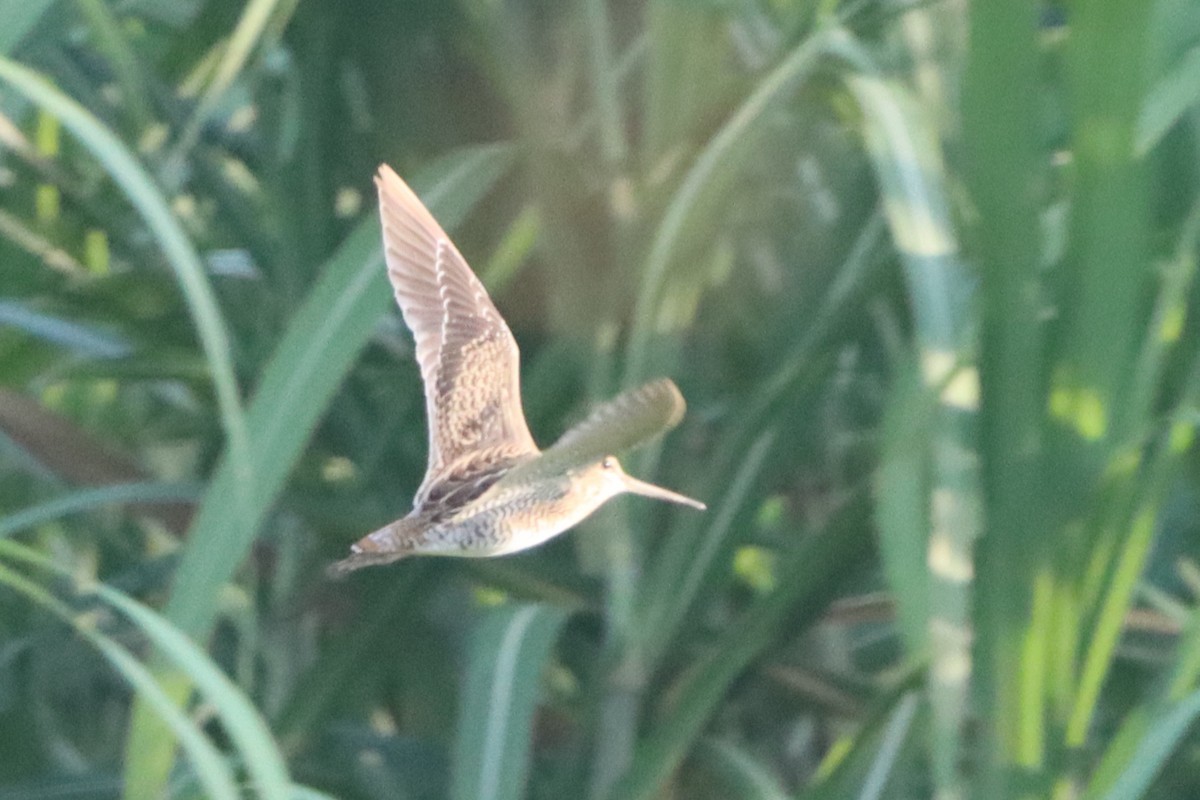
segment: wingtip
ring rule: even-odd
[[[374,182],[381,194],[395,192],[403,196],[413,195],[415,198],[415,193],[390,165],[381,162],[376,172]]]
[[[666,422],[666,428],[673,428],[679,424],[685,416],[687,408],[686,401],[678,387],[670,377],[663,377],[647,383],[647,389],[651,392],[661,391],[665,393],[672,407]]]
[[[387,163],[381,163],[376,173],[374,181],[378,191],[381,210],[389,209],[403,217],[409,217],[437,238],[446,238],[446,234],[415,191]]]

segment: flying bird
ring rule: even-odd
[[[603,404],[545,451],[539,450],[530,433],[522,409],[519,382],[519,352],[511,332],[455,245],[407,184],[389,167],[382,164],[376,177],[388,274],[405,322],[412,332],[425,392],[429,444],[427,470],[409,514],[365,536],[352,546],[350,556],[330,566],[334,575],[415,555],[483,557],[503,555],[534,547],[578,524],[613,496],[628,492],[703,509],[704,503],[627,475],[615,455],[677,425],[685,411],[684,399],[670,379],[655,380]]]

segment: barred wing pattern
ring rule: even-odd
[[[674,427],[682,420],[686,409],[685,400],[672,380],[662,378],[625,392],[615,398],[596,407],[587,418],[572,428],[536,459],[515,467],[499,483],[505,486],[565,473],[596,461],[608,455],[617,455]]]
[[[415,194],[391,168],[382,164],[375,181],[379,192],[384,248],[389,277],[405,321],[414,334],[417,359],[424,383],[429,432],[428,469],[413,505],[420,508],[439,482],[499,462],[516,463],[538,453],[522,412],[519,381],[519,351],[510,331],[456,247]]]

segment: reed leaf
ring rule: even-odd
[[[121,677],[136,691],[175,737],[192,764],[200,784],[213,800],[236,800],[241,797],[232,770],[214,744],[209,741],[197,724],[181,711],[150,671],[113,638],[97,630],[47,591],[18,573],[0,563],[0,583],[48,611],[73,628],[75,633],[95,647]]]
[[[849,76],[847,83],[863,114],[867,148],[874,165],[890,230],[903,264],[915,326],[915,343],[926,388],[938,398],[931,425],[929,537],[927,562],[930,570],[928,635],[931,651],[930,696],[933,707],[933,772],[938,791],[952,797],[961,791],[960,759],[971,670],[971,600],[975,540],[980,536],[982,503],[976,424],[980,380],[974,363],[976,331],[969,316],[975,284],[960,259],[957,239],[949,213],[945,174],[933,124],[905,89],[865,71]],[[870,65],[853,40],[843,39],[841,49],[858,64]]]
[[[100,120],[38,73],[13,61],[0,57],[0,79],[60,121],[100,162],[140,215],[162,249],[179,282],[210,366],[222,422],[228,442],[230,468],[238,478],[226,496],[228,503],[242,515],[247,514],[257,478],[252,461],[246,418],[239,395],[227,327],[200,258],[170,209],[169,203],[131,151]]]
[[[825,529],[811,532],[778,568],[778,587],[755,603],[746,613],[744,619],[727,629],[709,656],[694,667],[673,694],[670,710],[663,713],[641,741],[628,774],[612,789],[610,800],[646,800],[657,795],[668,776],[685,757],[734,679],[780,635],[782,623],[787,618],[791,631],[811,621],[830,599],[837,585],[833,577],[842,573],[862,552],[868,533],[865,502],[856,498],[829,521]]]
[[[525,784],[529,769],[533,717],[540,693],[541,677],[559,631],[567,618],[566,612],[549,606],[530,604],[503,607],[490,611],[474,628],[467,658],[467,673],[454,750],[451,796],[452,800],[517,800],[525,795]]]

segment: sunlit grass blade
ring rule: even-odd
[[[168,619],[193,638],[203,639],[216,618],[218,593],[251,548],[252,541],[320,416],[393,299],[382,266],[378,223],[373,219],[363,222],[331,258],[302,308],[296,313],[268,365],[249,412],[259,479],[249,516],[237,515],[228,500],[239,476],[227,460],[220,464],[191,529],[165,612]],[[507,147],[493,146],[469,150],[439,164],[425,180],[414,180],[431,210],[450,229],[495,182],[510,161]],[[135,714],[127,751],[127,775],[139,775],[130,798],[158,797],[170,766],[171,744],[155,734],[155,720]],[[180,701],[187,697],[187,685],[177,687]]]
[[[239,396],[227,327],[201,260],[173,213],[167,200],[131,151],[100,121],[81,105],[60,91],[43,76],[15,62],[0,57],[0,79],[60,121],[97,158],[137,211],[162,249],[179,282],[211,370],[222,422],[228,442],[228,460],[238,482],[229,487],[227,503],[242,514],[247,513],[256,477],[251,457],[247,423]]]
[[[1090,800],[1110,792],[1115,783],[1130,771],[1136,769],[1135,760],[1144,755],[1143,748],[1152,727],[1161,722],[1165,710],[1185,701],[1200,679],[1200,612],[1193,607],[1177,644],[1172,665],[1158,697],[1132,710],[1109,741],[1090,779],[1085,797]]]
[[[1140,489],[1128,504],[1120,504],[1112,520],[1103,521],[1120,531],[1120,547],[1113,561],[1111,573],[1098,604],[1098,612],[1087,641],[1065,734],[1067,745],[1078,747],[1084,743],[1100,698],[1101,689],[1111,669],[1126,615],[1135,601],[1137,584],[1143,574],[1153,543],[1160,509],[1170,488],[1180,461],[1190,448],[1192,436],[1176,437],[1173,427],[1161,436],[1157,451],[1144,468],[1144,474],[1136,477]]]
[[[567,618],[565,611],[548,606],[531,604],[500,607],[492,611],[477,624],[472,634],[467,663],[467,678],[459,714],[453,763],[451,800],[518,800],[526,795],[525,784],[529,769],[533,714],[539,698],[542,673],[560,628]]]
[[[863,112],[866,143],[881,188],[886,216],[903,264],[915,328],[919,364],[927,390],[938,398],[931,425],[930,495],[928,561],[931,579],[929,589],[930,698],[934,712],[933,772],[938,790],[952,796],[961,791],[960,759],[971,665],[971,596],[975,539],[981,534],[982,493],[976,427],[979,393],[973,325],[969,314],[975,283],[961,260],[949,209],[946,177],[933,123],[903,87],[864,71],[848,78],[847,84]],[[853,40],[842,41],[843,51],[857,63],[870,64]]]

